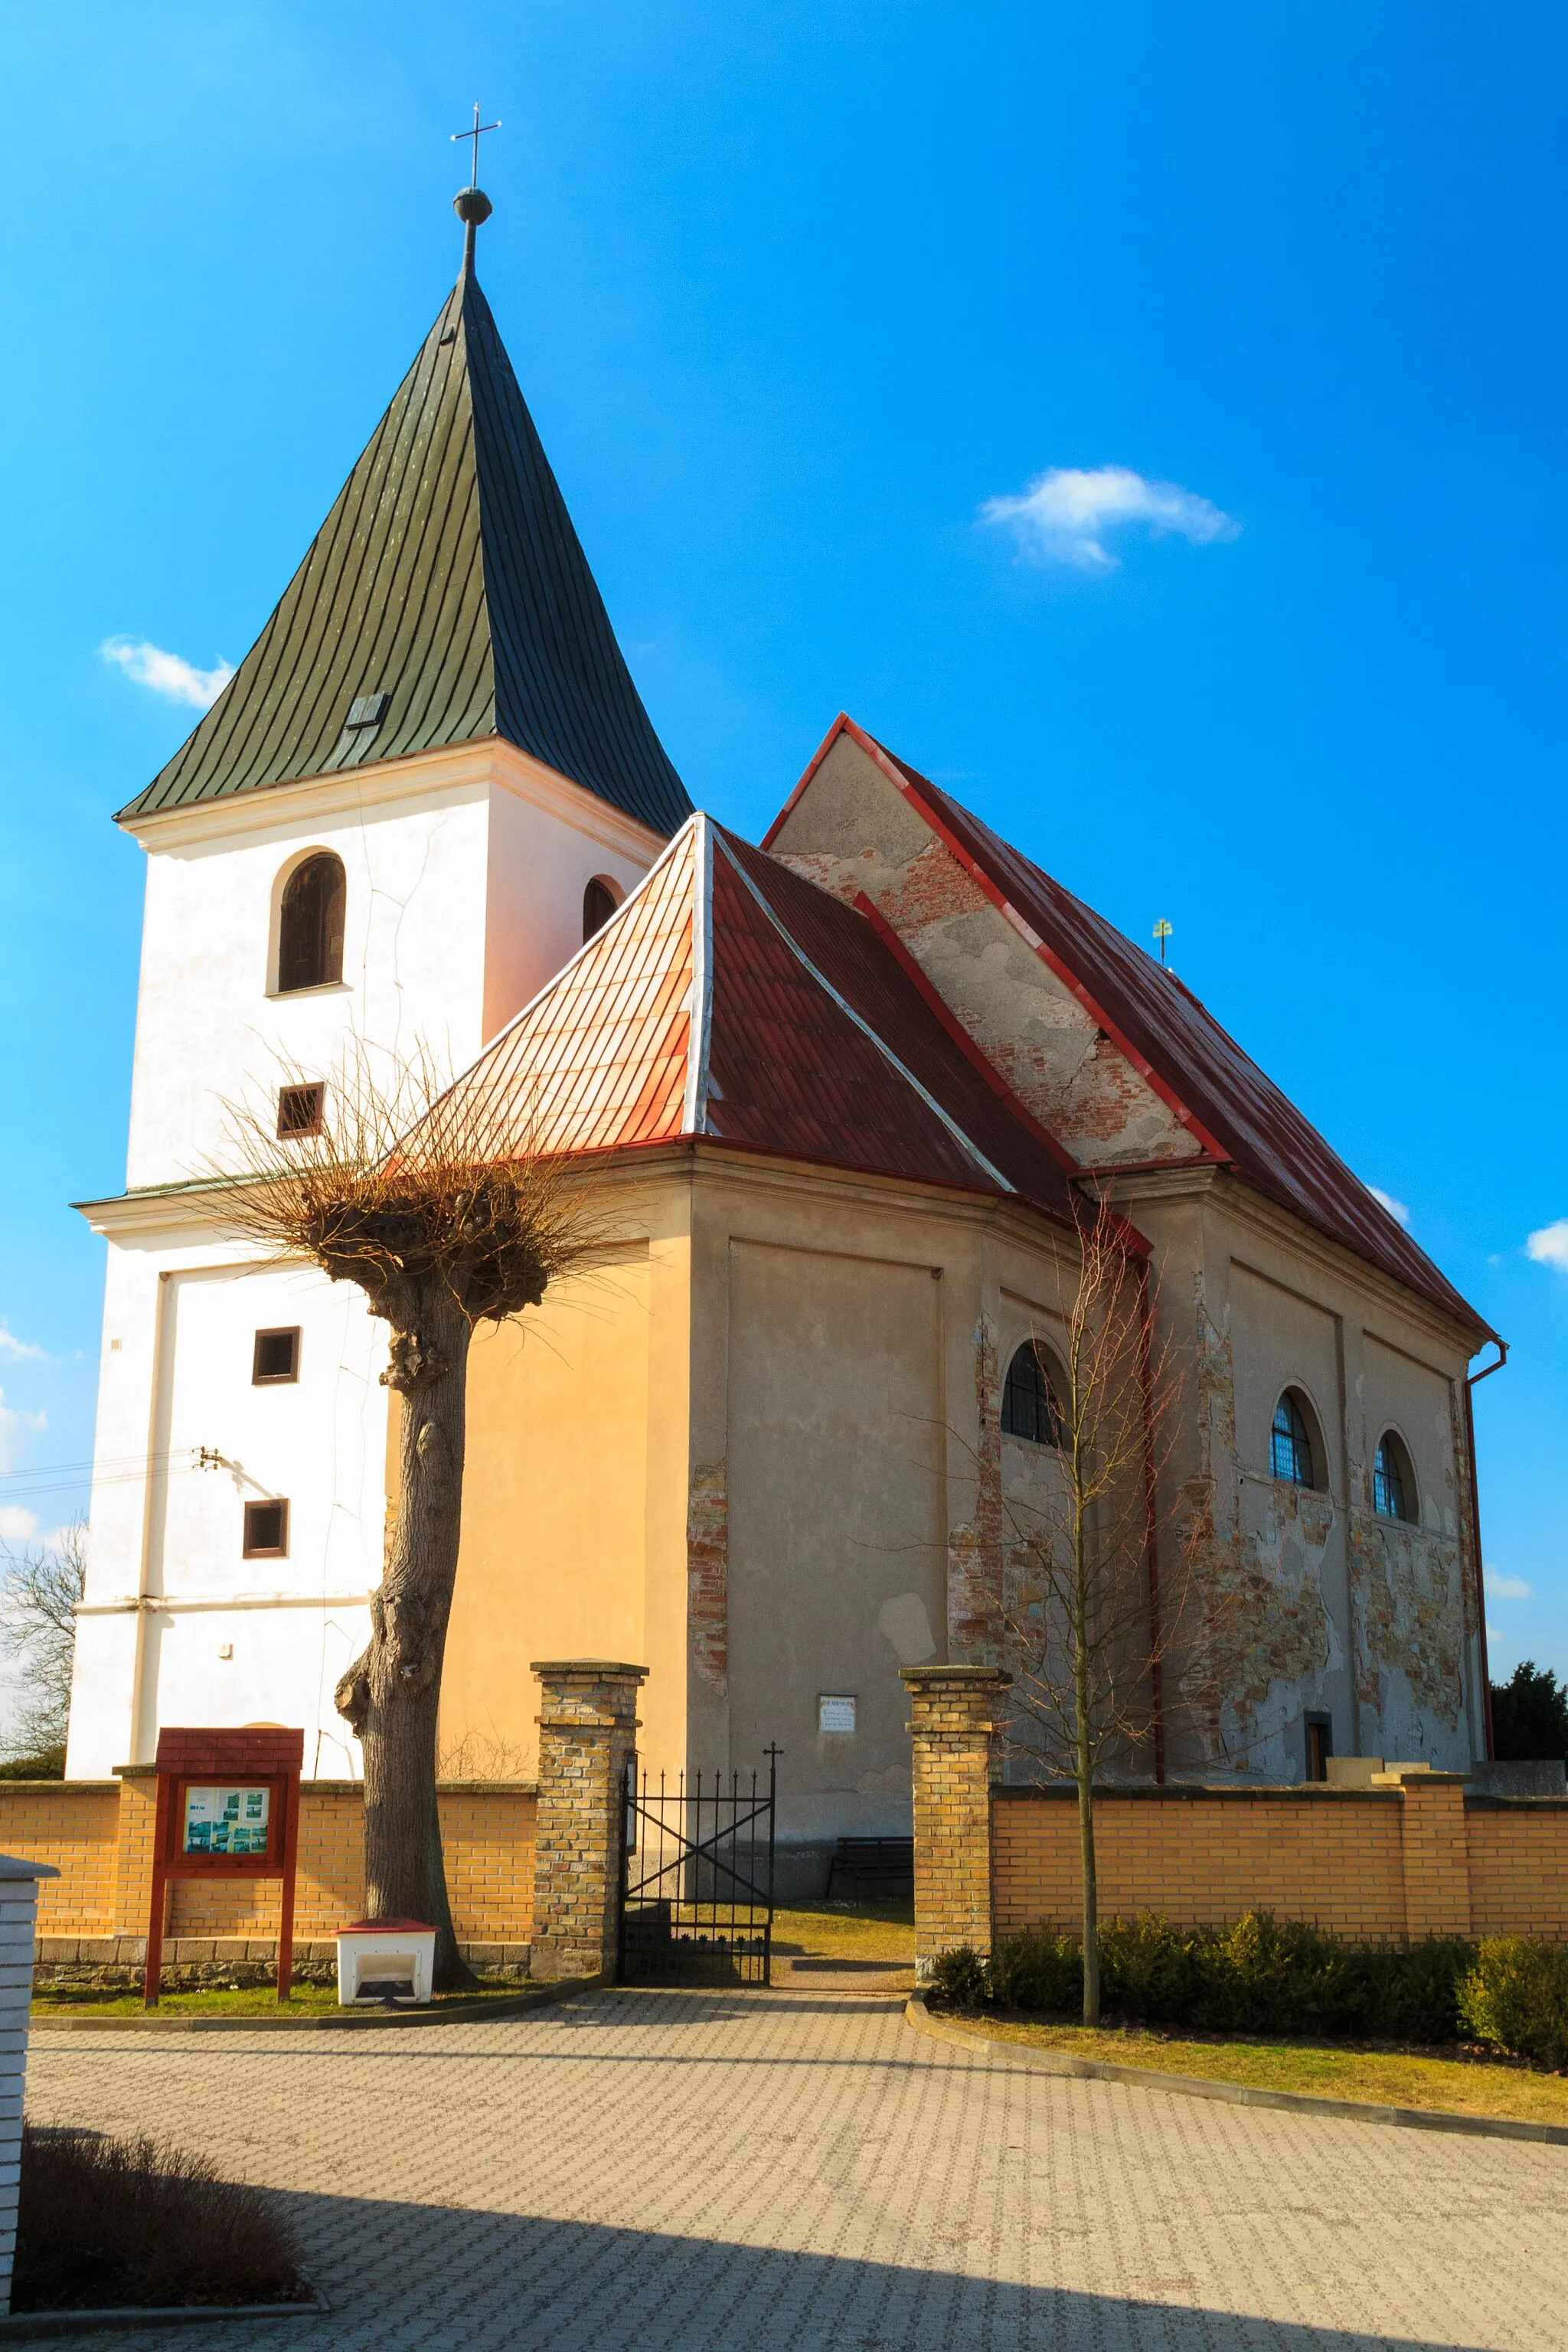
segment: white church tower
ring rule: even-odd
[[[459,1070],[564,962],[651,863],[691,806],[640,702],[474,271],[475,230],[490,207],[476,187],[456,200],[468,226],[461,276],[259,640],[182,750],[118,817],[148,856],[126,1191],[83,1211],[110,1242],[87,1591],[79,1620],[67,1775],[89,1778],[153,1756],[161,1723],[305,1725],[308,1776],[358,1775],[357,1746],[331,1704],[336,1678],[368,1639],[367,1595],[382,1573],[386,1442],[384,1328],[367,1316],[362,1293],[307,1269],[266,1265],[224,1233],[211,1171],[225,1160],[228,1103],[267,1101],[279,1131],[331,1119],[334,1086],[356,1045]]]

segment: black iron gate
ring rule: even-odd
[[[768,1748],[765,1788],[754,1770],[745,1783],[739,1773],[680,1780],[671,1791],[662,1779],[653,1790],[632,1759],[627,1770],[617,1975],[622,1984],[770,1984],[777,1748]]]

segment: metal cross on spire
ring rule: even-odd
[[[473,152],[470,186],[478,187],[479,139],[486,133],[501,127],[500,118],[488,126],[480,122],[480,105],[476,101],[473,108],[473,122],[471,127],[459,133],[448,134],[452,143],[472,139]]]

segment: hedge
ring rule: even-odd
[[[1428,2044],[1450,2042],[1466,2034],[1555,2069],[1568,2069],[1568,1951],[1517,1937],[1485,1938],[1479,1944],[1434,1937],[1406,1947],[1347,1944],[1309,1925],[1253,1911],[1224,1927],[1177,1927],[1157,1914],[1111,1919],[1100,1931],[1103,2010],[1116,2018],[1224,2032],[1308,2036]],[[968,1946],[937,1958],[930,1990],[954,2010],[973,2011],[984,2005],[1069,2014],[1081,2010],[1081,1952],[1076,1940],[1041,1929],[1002,1939],[987,1961]]]

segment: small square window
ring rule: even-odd
[[[279,1094],[277,1134],[281,1139],[321,1134],[324,1127],[325,1084],[321,1082],[282,1087]]]
[[[819,1695],[819,1732],[827,1734],[848,1735],[855,1733],[857,1700],[854,1695]]]
[[[299,1327],[258,1330],[254,1341],[252,1382],[256,1385],[279,1384],[297,1381],[299,1377],[300,1330]]]
[[[244,1507],[244,1536],[243,1553],[245,1558],[280,1558],[288,1556],[289,1503],[282,1498],[247,1502]]]

